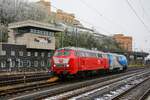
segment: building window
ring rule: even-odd
[[[41,61],[41,66],[44,67],[45,66],[45,62],[43,61]]]
[[[38,52],[35,52],[34,55],[36,58],[38,56]]]
[[[11,56],[15,56],[15,51],[11,51]]]
[[[0,53],[0,55],[4,56],[5,54],[6,56],[6,51],[4,50],[3,49]]]
[[[31,56],[31,52],[27,52],[27,56]]]
[[[34,67],[38,67],[38,61],[34,61]]]
[[[43,58],[45,56],[44,52],[42,52],[41,55]]]
[[[51,53],[49,51],[48,56],[49,57],[51,57]]]
[[[31,31],[29,32],[34,33],[34,30],[32,29],[29,30]]]
[[[51,32],[44,30],[31,29],[30,28],[30,32],[36,34],[48,36],[52,36]]]
[[[11,61],[10,64],[10,68],[16,67],[14,66],[16,65],[15,61]]]
[[[20,67],[23,67],[23,61],[20,61]]]
[[[23,51],[19,51],[19,56],[23,56]]]
[[[20,59],[16,58],[16,66],[19,67],[20,67]]]
[[[6,61],[4,61],[0,63],[0,67],[3,68],[7,67],[6,66]]]
[[[31,67],[31,61],[29,60],[27,60],[27,67]]]

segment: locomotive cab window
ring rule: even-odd
[[[58,50],[60,51],[56,51],[54,55],[55,56],[69,56],[70,55],[70,51],[68,50],[63,50],[65,51]]]

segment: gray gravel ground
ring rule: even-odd
[[[122,100],[138,100],[143,94],[146,90],[150,88],[150,78],[149,80],[145,82],[142,84],[141,84],[136,88],[135,88],[126,94],[121,98],[119,99]],[[150,100],[150,98],[148,99],[146,100]]]

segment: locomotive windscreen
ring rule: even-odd
[[[55,52],[54,56],[69,56],[70,55],[70,51],[68,50],[59,50]]]

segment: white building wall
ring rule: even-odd
[[[26,45],[28,47],[26,48],[40,49],[49,49],[54,50],[55,48],[55,37],[46,36],[40,35],[29,33],[25,33],[25,34],[17,36],[16,39],[16,44]],[[48,39],[49,37],[51,42],[49,44],[47,40]],[[46,40],[44,40],[45,38]]]

